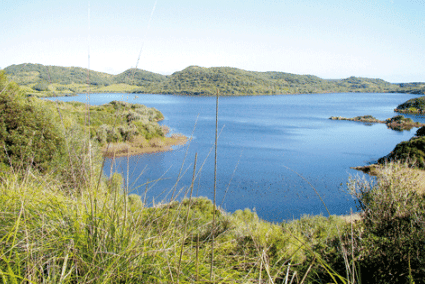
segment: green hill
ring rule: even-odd
[[[48,66],[40,64],[22,64],[18,65],[12,65],[6,68],[5,71],[11,81],[14,81],[20,85],[26,85],[46,82],[47,84],[56,83],[64,85],[75,83],[78,84],[87,84],[88,75],[89,76],[90,84],[95,85],[105,85],[110,84],[113,75],[105,73],[90,70],[89,74],[87,69],[79,67],[70,67]]]
[[[155,82],[160,82],[165,80],[166,76],[160,74],[154,73],[147,71],[133,68],[125,71],[113,77],[112,81],[117,84],[122,83],[141,86]]]
[[[311,75],[299,75],[282,72],[262,72],[248,71],[240,69],[227,67],[217,67],[207,68],[195,66],[191,66],[183,70],[174,73],[165,80],[157,84],[140,88],[137,92],[149,93],[185,94],[194,95],[214,95],[218,90],[221,95],[269,95],[286,94],[309,93],[352,92],[387,92],[396,90],[397,86],[380,79],[372,79],[351,77],[347,79],[335,80],[327,80]]]
[[[47,66],[39,64],[22,64],[18,65],[12,65],[4,69],[10,79],[18,83],[28,95],[48,96],[72,94],[86,92],[110,92],[176,94],[199,95],[215,95],[218,89],[220,95],[266,95],[312,93],[361,92],[401,92],[419,94],[423,94],[425,90],[425,83],[411,83],[393,84],[380,79],[375,79],[356,77],[334,80],[324,79],[311,75],[299,75],[282,72],[257,72],[228,67],[215,67],[207,68],[196,66],[190,66],[169,76],[138,69],[129,69],[117,75],[93,71],[78,67],[69,67]]]

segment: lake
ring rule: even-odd
[[[217,204],[229,212],[246,208],[256,211],[261,219],[276,222],[298,218],[304,214],[327,214],[324,206],[312,188],[317,190],[332,214],[349,214],[350,210],[357,211],[355,201],[346,191],[346,184],[350,176],[363,175],[349,167],[366,165],[389,153],[397,143],[411,138],[417,129],[400,132],[388,129],[384,124],[368,125],[356,122],[328,120],[330,116],[354,117],[361,115],[372,115],[382,120],[395,116],[393,109],[398,105],[415,96],[407,94],[340,93],[336,94],[308,94],[294,95],[219,97],[219,124],[217,186]],[[193,191],[193,196],[205,196],[213,200],[215,119],[216,101],[214,97],[204,97],[146,94],[90,94],[90,104],[95,105],[107,103],[113,100],[121,100],[157,108],[166,118],[160,123],[170,127],[171,133],[181,133],[192,138],[191,142],[168,152],[142,155],[116,159],[112,168],[128,179],[131,193],[139,194],[150,205],[169,201],[173,195],[181,198],[188,193],[192,178],[195,153],[198,153],[197,175]],[[86,102],[86,93],[75,97],[50,98],[65,101],[77,101]],[[107,159],[104,169],[106,175],[110,174],[112,159]],[[410,116],[416,121],[425,122],[424,116]]]

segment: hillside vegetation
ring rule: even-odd
[[[24,92],[28,94],[45,96],[62,95],[69,95],[86,92],[113,92],[171,94],[202,95],[215,95],[217,91],[222,95],[265,95],[311,93],[350,92],[402,92],[420,94],[425,93],[425,83],[392,84],[380,79],[375,79],[351,77],[345,79],[329,80],[310,75],[299,75],[282,72],[258,72],[226,67],[217,67],[207,68],[195,66],[191,66],[167,76],[162,75],[139,69],[129,69],[118,75],[112,75],[100,72],[90,71],[83,68],[71,67],[46,66],[39,64],[22,64],[10,66],[4,69],[11,79],[23,87]]]
[[[15,168],[25,168],[29,166],[42,172],[57,171],[58,175],[62,175],[61,170],[66,171],[72,161],[84,147],[95,146],[93,151],[97,151],[111,143],[135,143],[139,147],[154,147],[159,148],[169,138],[165,136],[164,129],[157,122],[163,119],[162,113],[153,108],[149,108],[143,105],[115,101],[99,106],[90,106],[77,102],[65,102],[44,100],[33,97],[27,97],[17,84],[8,82],[3,71],[0,71],[0,134],[0,169],[9,165]],[[86,141],[74,147],[70,147],[68,139]]]
[[[416,98],[412,99],[411,99],[402,104],[401,104],[394,110],[401,113],[416,114],[425,114],[425,96],[424,96]]]

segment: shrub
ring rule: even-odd
[[[48,86],[49,86],[47,82],[40,82],[38,83],[32,87],[34,90],[39,91],[48,91]]]
[[[30,166],[42,171],[46,171],[50,169],[54,169],[60,162],[62,156],[65,152],[65,142],[63,134],[53,120],[52,112],[51,114],[48,109],[43,109],[42,105],[33,100],[24,97],[15,83],[7,83],[4,73],[0,73],[0,89],[3,90],[0,94],[0,163],[11,165],[17,168],[26,168]]]
[[[416,136],[425,136],[425,126],[420,128],[419,128],[416,133]]]
[[[418,186],[416,182],[417,178],[406,167],[399,164],[390,164],[385,166],[384,170],[375,182],[358,179],[350,182],[350,190],[358,200],[359,206],[363,213],[364,225],[360,240],[362,258],[360,260],[361,272],[363,283],[406,283],[412,280],[425,280],[425,251],[423,247],[425,240],[425,197],[415,191]]]
[[[396,145],[393,151],[387,157],[379,159],[378,162],[383,163],[387,161],[398,161],[402,162],[407,163],[412,166],[416,166],[420,168],[425,168],[425,137],[421,136],[416,138],[415,137],[408,141],[404,141]]]

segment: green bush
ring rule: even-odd
[[[408,141],[404,141],[396,145],[394,149],[389,155],[378,160],[379,163],[383,164],[389,161],[398,161],[409,164],[409,165],[414,166],[421,168],[425,168],[425,136],[418,137],[414,137]]]
[[[416,136],[425,136],[425,127],[422,127],[418,129],[416,133]]]
[[[0,75],[0,89],[3,90],[0,94],[0,163],[10,165],[16,168],[26,168],[30,166],[42,171],[53,169],[59,164],[61,159],[65,152],[65,140],[62,132],[52,119],[52,113],[47,109],[43,109],[41,105],[34,100],[25,98],[16,84],[7,82],[6,78],[3,72]]]
[[[359,262],[361,269],[362,283],[407,283],[413,280],[420,282],[425,278],[425,252],[424,248],[425,238],[425,201],[424,196],[416,192],[418,186],[415,182],[415,178],[411,172],[405,169],[398,164],[388,164],[375,183],[358,179],[351,182],[350,187],[353,193],[358,199],[359,206],[363,213],[363,227],[361,235],[358,240],[360,245],[357,249],[361,256]]]
[[[48,91],[49,84],[46,82],[40,82],[38,83],[32,87],[34,90],[39,91]]]

